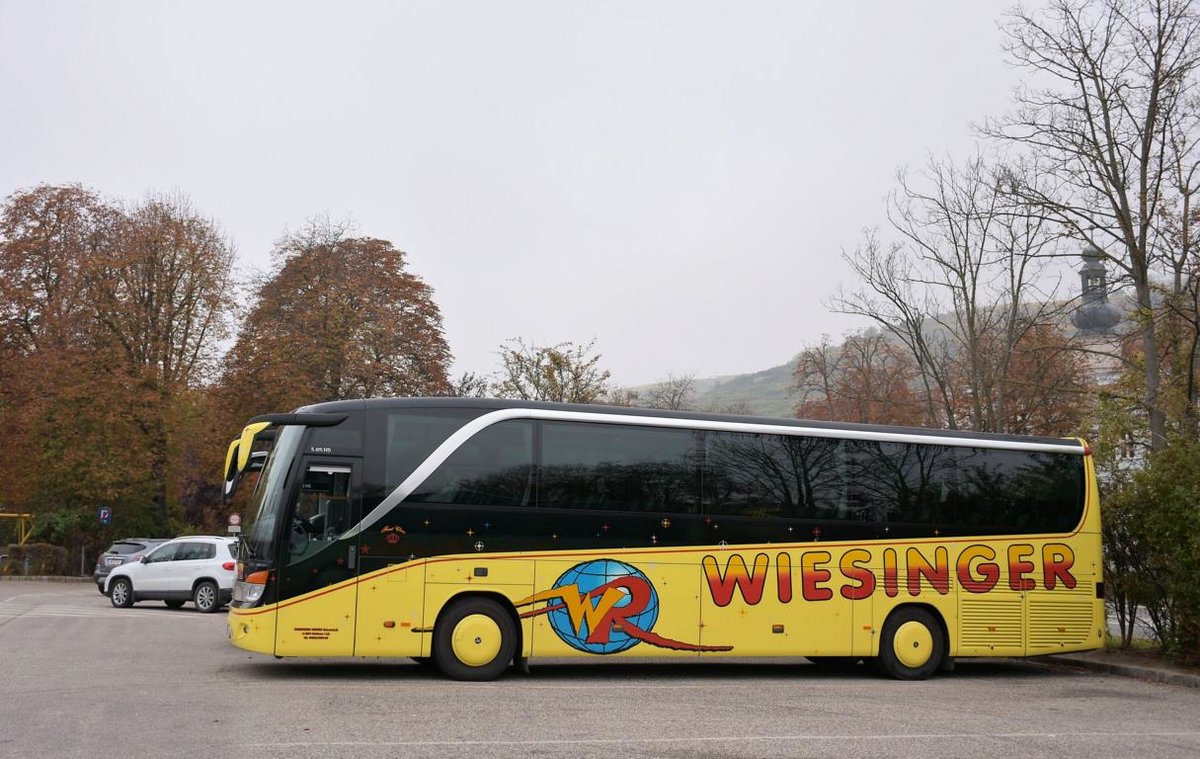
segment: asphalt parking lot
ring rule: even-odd
[[[1024,661],[959,662],[957,672],[920,683],[892,682],[861,672],[830,675],[799,660],[681,663],[533,662],[531,675],[513,673],[493,683],[456,684],[407,661],[279,660],[238,651],[226,642],[223,614],[207,615],[150,602],[115,610],[90,582],[0,582],[0,591],[0,757],[490,757],[607,757],[983,756],[1192,757],[1200,754],[1200,690]]]

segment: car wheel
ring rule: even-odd
[[[905,607],[894,611],[887,619],[882,630],[879,655],[875,661],[877,668],[885,675],[902,680],[922,680],[929,677],[940,668],[947,651],[941,628],[931,613],[921,608]]]
[[[178,609],[182,607],[185,603],[185,601],[176,599],[166,600],[164,602],[167,607],[171,609]]]
[[[193,595],[193,601],[196,607],[200,612],[207,613],[215,612],[220,607],[218,586],[210,581],[203,581],[195,587]]]
[[[110,585],[110,601],[114,607],[123,608],[127,608],[132,606],[134,602],[133,590],[130,581],[125,577],[114,579]]]
[[[517,627],[512,615],[498,602],[489,598],[473,597],[455,602],[439,619],[435,628],[433,654],[436,663],[443,673],[456,680],[483,681],[494,679],[504,672],[516,653],[517,639]]]

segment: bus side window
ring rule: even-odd
[[[699,504],[697,435],[689,430],[566,422],[542,422],[542,453],[538,497],[538,507],[678,513],[698,513]]]
[[[408,497],[407,501],[466,505],[509,506],[532,505],[533,425],[527,421],[506,421],[484,429],[462,444]]]

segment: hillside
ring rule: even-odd
[[[710,378],[696,378],[693,406],[698,409],[722,411],[727,409],[744,407],[750,413],[757,415],[790,417],[794,415],[795,398],[793,392],[795,360],[788,363],[754,373]]]

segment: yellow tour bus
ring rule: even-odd
[[[251,419],[227,454],[226,492],[231,495],[244,473],[257,469],[227,628],[235,647],[278,657],[410,657],[459,680],[490,680],[534,657],[806,657],[818,665],[869,662],[889,677],[918,680],[951,668],[956,657],[1037,655],[1099,648],[1105,639],[1099,503],[1091,451],[1083,441],[797,420],[738,417],[615,407],[469,399],[373,399],[324,403]]]

